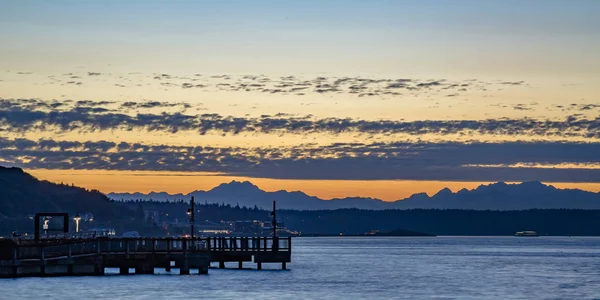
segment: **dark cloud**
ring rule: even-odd
[[[184,83],[182,85],[182,88],[186,89],[191,88],[203,88],[206,86],[201,84]]]
[[[43,111],[24,106],[14,101],[0,100],[0,126],[7,130],[20,132],[34,129],[47,130],[56,127],[61,131],[84,130],[138,130],[176,132],[183,130],[194,131],[203,134],[213,131],[225,134],[238,134],[244,132],[256,132],[285,134],[330,133],[335,134],[345,132],[371,135],[382,134],[406,134],[415,135],[434,134],[440,136],[452,134],[474,135],[485,134],[512,136],[520,135],[545,137],[549,136],[562,137],[600,138],[600,117],[595,119],[586,119],[576,115],[571,115],[562,121],[552,120],[539,120],[527,118],[514,119],[452,120],[397,121],[385,120],[366,120],[343,118],[275,117],[241,117],[223,116],[216,114],[185,114],[181,112],[173,113],[164,112],[160,114],[140,113],[133,115],[113,112],[99,113],[92,110],[79,110],[75,109]],[[151,101],[147,102],[125,102],[122,108],[146,108],[182,106],[189,109],[188,104]],[[40,104],[34,99],[23,103],[33,103],[34,107]]]
[[[374,78],[352,77],[326,77],[322,76],[316,77],[284,76],[271,78],[264,75],[229,75],[229,74],[206,76],[199,74],[194,74],[187,76],[177,76],[165,73],[159,74],[155,73],[142,78],[151,78],[162,81],[159,85],[173,87],[180,87],[184,89],[200,88],[204,91],[233,91],[256,92],[291,95],[314,93],[319,94],[340,93],[353,94],[359,96],[384,96],[389,97],[402,95],[401,91],[414,95],[418,92],[434,94],[443,90],[462,91],[475,90],[484,91],[493,86],[505,88],[509,85],[515,86],[528,84],[523,81],[504,81],[486,82],[475,79],[459,81],[453,81],[446,79],[431,79],[425,80],[406,78]],[[122,81],[127,81],[133,84],[140,81],[139,73],[130,73],[122,76],[113,76],[120,82],[111,84],[118,87],[127,87]],[[49,84],[64,84],[83,85],[82,81],[64,81],[56,79],[52,74]],[[98,72],[87,72],[88,76],[112,75]],[[68,73],[61,76],[69,76],[73,79],[80,78],[72,73]],[[301,93],[297,93],[301,87],[307,88]],[[147,85],[157,84],[147,82]]]
[[[131,101],[127,102],[124,102],[121,106],[122,108],[133,109],[141,109],[139,108],[146,109],[162,107],[174,107],[191,108],[191,105],[187,103],[174,103],[166,102],[154,101],[138,102]]]
[[[75,102],[76,107],[77,106],[82,106],[95,107],[104,106],[115,103],[114,101],[103,101],[85,100],[79,100]]]
[[[580,182],[600,182],[600,169],[580,168],[561,169],[531,167],[527,168],[503,167],[489,167],[489,165],[510,165],[518,163],[545,164],[575,163],[582,164],[600,164],[600,143],[552,143],[548,142],[474,143],[338,143],[325,146],[305,145],[293,147],[257,148],[151,145],[123,142],[117,143],[105,141],[83,142],[44,140],[38,141],[0,138],[0,158],[4,161],[27,168],[70,169],[146,170],[223,172],[230,175],[270,178],[309,179],[403,179],[422,180],[519,181],[530,180]]]
[[[564,111],[583,111],[600,110],[600,104],[594,103],[589,104],[591,103],[586,104],[582,103],[572,103],[568,105],[556,105],[553,107]]]
[[[518,105],[514,105],[513,108],[515,110],[531,110],[531,108],[524,104],[516,104]]]
[[[66,106],[66,104],[72,102],[71,100],[60,101],[54,100],[50,101],[46,101],[37,99],[0,99],[0,110],[10,110],[16,108],[27,110],[51,110]]]
[[[428,88],[431,87],[443,85],[441,81],[432,81],[430,82],[422,82],[417,84],[416,86],[419,87],[424,87]]]
[[[167,74],[160,74],[153,77],[153,78],[158,80],[167,79],[171,79],[172,77],[171,75]]]
[[[500,84],[505,85],[521,85],[525,84],[525,81],[503,81],[505,82],[500,82]]]
[[[72,109],[73,112],[79,114],[96,114],[108,112],[113,110],[111,110],[101,107],[76,107]]]

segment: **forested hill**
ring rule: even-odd
[[[330,235],[349,234],[363,234],[372,230],[379,230],[383,232],[401,229],[440,235],[513,235],[516,231],[535,230],[541,235],[575,235],[600,236],[600,210],[540,209],[513,211],[451,210],[429,209],[381,210],[339,209],[337,210],[312,210],[308,211],[288,210],[278,210],[277,215],[279,220],[284,222],[288,228],[308,234],[326,234]],[[206,221],[219,222],[223,220],[270,220],[270,211],[256,207],[234,206],[227,204],[197,203],[196,223]],[[133,210],[147,210],[161,212],[161,219],[170,219],[187,220],[186,212],[190,202],[182,201],[171,202],[153,201],[127,201],[122,204]]]
[[[0,216],[6,217],[32,214],[36,212],[53,211],[82,212],[92,212],[100,218],[112,218],[121,214],[118,208],[103,194],[98,191],[90,191],[83,188],[61,184],[57,184],[46,181],[40,181],[19,168],[10,168],[0,167]]]

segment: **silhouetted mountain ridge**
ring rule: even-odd
[[[8,168],[0,166],[0,218],[5,217],[12,217],[33,214],[37,212],[68,212],[72,213],[81,212],[91,212],[104,219],[110,219],[119,216],[120,212],[107,196],[95,190],[90,191],[83,188],[62,184],[58,184],[39,180],[19,168]]]
[[[284,209],[310,210],[352,208],[381,210],[382,209],[454,209],[499,210],[552,209],[556,208],[573,209],[600,209],[600,194],[576,189],[558,189],[553,186],[544,184],[538,181],[525,182],[517,184],[508,184],[504,182],[498,182],[486,185],[481,185],[472,190],[462,189],[455,193],[448,188],[443,189],[431,196],[424,193],[414,194],[405,199],[389,202],[374,198],[358,197],[337,198],[329,200],[325,200],[297,191],[290,192],[283,190],[272,192],[265,191],[248,181],[233,181],[228,183],[223,183],[207,191],[198,190],[184,195],[180,194],[156,193],[149,194],[133,193],[109,193],[109,197],[116,200],[146,200],[169,201],[184,199],[194,196],[197,201],[211,203],[220,203],[252,207],[270,208],[272,201],[277,199],[278,207]]]

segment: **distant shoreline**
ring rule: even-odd
[[[375,235],[353,234],[346,234],[342,235],[330,234],[303,234],[295,237],[438,237],[435,235]]]
[[[370,233],[364,234],[342,234],[344,233],[336,234],[324,234],[314,233],[304,234],[301,236],[326,236],[330,237],[335,236],[341,236],[364,237],[372,237],[376,236],[380,237],[382,236],[389,237],[393,236],[408,237],[435,237],[436,235],[420,232],[400,229],[396,229],[391,231],[385,232],[374,231]]]
[[[473,238],[481,238],[512,237],[521,239],[538,238],[542,238],[546,237],[551,238],[600,238],[600,235],[541,235],[533,237],[520,237],[513,235],[375,235],[353,234],[345,234],[341,235],[337,234],[303,234],[295,237],[443,237],[447,238],[450,237]]]

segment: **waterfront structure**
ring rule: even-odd
[[[55,239],[0,239],[0,277],[8,278],[34,276],[104,275],[105,268],[119,268],[121,274],[129,274],[129,268],[135,269],[135,274],[152,274],[156,268],[164,268],[168,271],[176,267],[182,275],[187,275],[193,270],[198,270],[198,274],[207,274],[211,262],[218,262],[220,268],[224,268],[226,262],[238,262],[238,268],[243,268],[243,262],[256,262],[257,269],[261,269],[263,263],[281,263],[283,269],[287,269],[287,263],[291,261],[291,237],[284,238],[272,237],[225,237],[203,238],[121,238],[101,237],[84,239],[66,237]]]
[[[129,274],[129,269],[135,269],[135,274],[152,274],[156,268],[165,268],[168,272],[173,268],[178,268],[181,275],[189,275],[191,269],[198,270],[198,274],[207,274],[211,262],[219,262],[219,268],[225,268],[225,262],[238,262],[238,268],[243,268],[243,262],[255,262],[258,269],[262,269],[262,263],[281,263],[282,269],[287,269],[287,263],[291,262],[291,237],[279,238],[275,229],[271,237],[246,236],[214,237],[195,237],[194,202],[192,197],[188,214],[191,234],[187,237],[171,238],[141,237],[131,234],[116,238],[113,230],[69,233],[69,218],[67,213],[39,213],[34,216],[35,235],[33,239],[14,236],[12,239],[0,239],[0,278],[8,278],[34,276],[64,276],[87,275],[103,275],[106,268],[119,268],[121,275]],[[63,217],[61,234],[47,235],[48,221],[50,217]],[[44,235],[40,235],[40,220],[44,220]],[[275,217],[273,213],[273,225],[276,226]],[[76,219],[80,218],[77,214]]]

